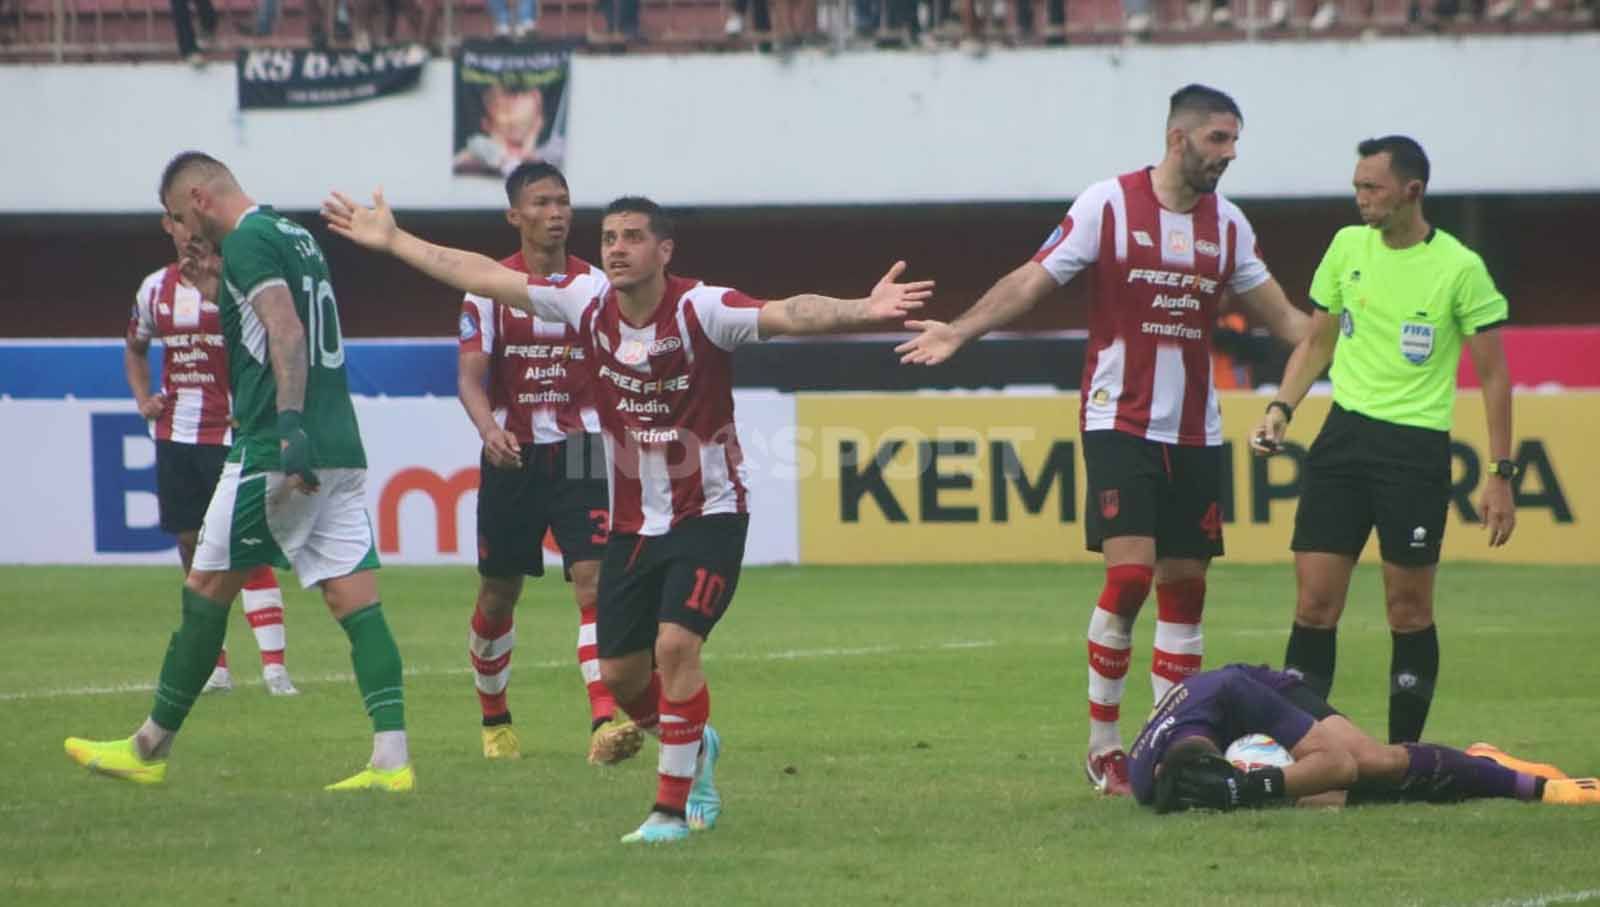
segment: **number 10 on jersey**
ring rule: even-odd
[[[307,327],[309,366],[336,369],[342,367],[345,357],[342,341],[342,335],[334,292],[330,282],[307,275],[302,277],[302,291],[306,294],[307,308]]]

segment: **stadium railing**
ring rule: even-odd
[[[537,38],[575,41],[597,51],[787,49],[804,45],[909,47],[958,44],[976,47],[1052,43],[1093,44],[1133,40],[1126,30],[1121,0],[1067,0],[1064,25],[1047,24],[1047,0],[951,0],[937,4],[912,0],[771,0],[774,30],[729,35],[725,28],[731,0],[641,0],[639,39],[608,33],[598,4],[590,0],[542,0]],[[1424,29],[1495,34],[1570,30],[1593,26],[1596,0],[1552,0],[1560,9],[1540,9],[1547,0],[1517,2],[1510,17],[1491,23],[1484,14],[1442,22],[1419,17],[1415,0],[1335,0],[1341,13],[1333,26],[1313,32],[1310,20],[1315,0],[1298,0],[1287,22],[1275,28],[1267,21],[1269,0],[1231,0],[1231,25],[1189,25],[1183,0],[1155,0],[1152,31],[1140,38],[1154,43],[1283,40],[1310,36],[1352,38],[1407,33]],[[0,61],[18,62],[147,60],[176,57],[169,0],[0,0]],[[311,33],[304,0],[283,0],[274,35],[261,37],[244,34],[238,27],[255,19],[256,0],[215,0],[220,26],[203,44],[209,59],[225,60],[240,48],[306,46]],[[451,53],[463,40],[490,36],[492,26],[485,0],[418,0],[424,11],[422,36],[403,26],[392,39],[381,34],[387,13],[378,15],[379,32],[374,41],[419,40],[441,53]],[[346,5],[354,18],[362,6],[383,0],[325,2],[326,31],[338,46],[349,44],[352,33],[335,20],[335,9]],[[1037,27],[1024,34],[1019,19],[1020,3],[1031,3]],[[806,28],[785,27],[793,3],[805,12]],[[898,4],[901,10],[916,10],[917,23],[893,21],[890,10]],[[951,10],[946,22],[929,22],[935,5]],[[812,8],[817,10],[815,28],[809,23]],[[860,21],[864,10],[878,21]]]

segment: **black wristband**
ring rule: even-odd
[[[279,438],[284,440],[289,435],[302,429],[303,423],[301,411],[287,410],[280,410],[277,414],[276,428]]]
[[[1244,775],[1244,780],[1240,794],[1240,805],[1250,807],[1269,805],[1284,800],[1287,794],[1282,767],[1270,766],[1251,770]]]
[[[1291,422],[1293,417],[1294,407],[1286,402],[1279,400],[1273,400],[1267,406],[1265,410],[1269,412],[1275,408],[1282,410],[1286,423]]]

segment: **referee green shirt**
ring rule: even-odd
[[[1330,372],[1334,401],[1344,409],[1396,424],[1445,431],[1451,429],[1458,366],[1463,338],[1508,320],[1508,302],[1495,286],[1480,257],[1447,232],[1435,228],[1425,241],[1402,250],[1388,248],[1379,229],[1352,225],[1337,232],[1315,273],[1310,293],[1313,303],[1339,319],[1340,331]]]

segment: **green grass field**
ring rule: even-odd
[[[463,648],[476,575],[468,568],[384,570],[384,601],[407,663],[407,708],[420,788],[412,797],[325,794],[320,788],[363,764],[370,744],[340,632],[311,594],[288,592],[289,664],[303,696],[271,700],[259,686],[252,639],[237,613],[230,635],[237,691],[201,701],[179,740],[164,788],[148,789],[87,776],[61,754],[65,735],[124,736],[140,722],[177,608],[176,568],[2,568],[0,585],[0,905],[685,904],[1553,904],[1600,898],[1600,810],[1501,803],[1165,817],[1092,795],[1081,774],[1085,717],[1083,632],[1102,574],[1086,567],[954,567],[748,569],[732,611],[708,647],[714,719],[727,743],[718,774],[727,807],[719,827],[680,846],[637,850],[615,843],[643,817],[654,791],[655,746],[613,770],[584,764],[587,710],[573,657],[575,613],[560,583],[531,583],[521,609],[511,697],[526,752],[521,762],[488,764],[479,753],[477,708]],[[1600,772],[1600,664],[1594,609],[1600,570],[1455,565],[1442,570],[1439,597],[1444,669],[1427,736],[1460,746],[1484,738],[1585,774]],[[1288,568],[1219,567],[1211,574],[1207,662],[1280,660],[1294,594]],[[1385,727],[1388,643],[1376,570],[1360,570],[1341,636],[1335,703],[1366,728]],[[1130,740],[1150,700],[1147,674],[1153,603],[1138,632],[1123,729]]]

